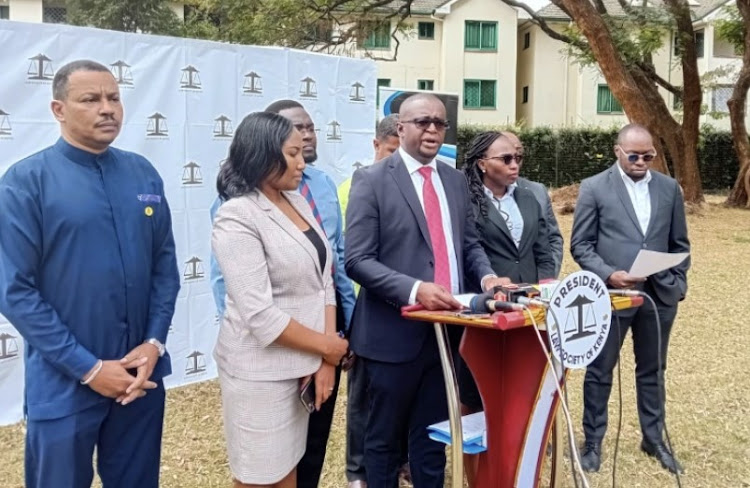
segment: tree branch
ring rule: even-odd
[[[514,0],[500,0],[504,3],[515,8],[519,8],[527,13],[531,18],[533,23],[537,25],[551,38],[574,46],[580,49],[587,49],[588,47],[587,43],[575,39],[560,33],[551,28],[545,20],[534,12],[528,5],[522,2]],[[565,9],[559,5],[555,4],[559,7],[565,11]],[[565,15],[569,15],[567,11]]]
[[[674,85],[668,81],[663,78],[655,72],[653,65],[648,64],[641,62],[636,64],[637,67],[644,72],[645,75],[654,82],[668,91],[673,94],[678,96],[682,96],[682,89]]]

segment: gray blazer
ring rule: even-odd
[[[283,192],[297,211],[317,233],[326,246],[326,265],[321,269],[317,250],[301,230],[262,193],[257,190],[245,196],[231,199],[221,206],[215,217],[212,238],[212,247],[225,280],[227,293],[226,308],[214,352],[214,356],[220,369],[233,376],[247,380],[270,381],[297,378],[312,374],[319,368],[322,358],[316,355],[285,347],[274,342],[293,318],[305,326],[322,333],[325,329],[325,305],[336,305],[334,286],[331,275],[332,258],[328,241],[318,225],[306,200],[297,192]]]
[[[543,184],[520,177],[517,180],[517,187],[531,191],[538,202],[544,214],[547,227],[547,232],[549,245],[549,249],[554,261],[554,278],[559,275],[563,258],[563,254],[564,240],[554,213],[548,191]]]
[[[642,233],[636,214],[616,163],[608,169],[582,181],[576,205],[571,240],[571,252],[574,259],[584,270],[592,271],[604,280],[617,270],[629,270],[641,248],[663,252],[690,252],[683,199],[679,186],[675,180],[658,172],[652,171],[652,178],[649,184],[651,214],[646,236]],[[659,300],[669,306],[674,306],[685,297],[687,290],[686,274],[690,266],[690,257],[678,266],[653,275],[647,278]]]

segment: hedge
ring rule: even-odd
[[[547,127],[519,129],[509,128],[519,135],[524,145],[525,159],[522,175],[532,180],[540,182],[550,187],[559,187],[578,182],[607,168],[614,162],[613,148],[618,129],[583,128],[567,129],[554,129]],[[726,131],[718,131],[709,126],[704,126],[701,130],[699,145],[699,164],[704,190],[723,190],[732,187],[738,174],[738,161],[732,145],[731,133]],[[457,166],[462,167],[466,147],[477,134],[487,130],[507,130],[507,127],[492,127],[472,125],[461,125],[458,130],[458,151]]]

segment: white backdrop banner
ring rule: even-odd
[[[282,98],[296,99],[306,107],[318,129],[318,165],[338,184],[350,176],[357,164],[371,159],[371,141],[374,134],[376,73],[375,62],[315,54],[301,51],[132,34],[67,26],[0,21],[0,174],[4,173],[13,163],[54,143],[60,132],[50,112],[51,84],[55,71],[68,62],[78,59],[92,59],[109,67],[119,84],[125,111],[124,127],[114,146],[145,155],[155,166],[163,178],[172,210],[178,262],[182,276],[182,285],[167,344],[172,360],[173,373],[165,382],[170,387],[206,380],[217,376],[212,354],[219,324],[209,284],[210,223],[209,208],[216,196],[215,182],[220,162],[226,157],[235,126],[250,112],[261,110],[273,101]],[[19,333],[0,315],[0,425],[16,422],[22,418],[23,388],[23,340]]]

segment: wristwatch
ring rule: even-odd
[[[152,345],[156,347],[158,351],[159,357],[163,357],[166,351],[166,350],[165,346],[157,339],[155,338],[151,338],[143,342],[145,343],[143,344],[147,343]]]

